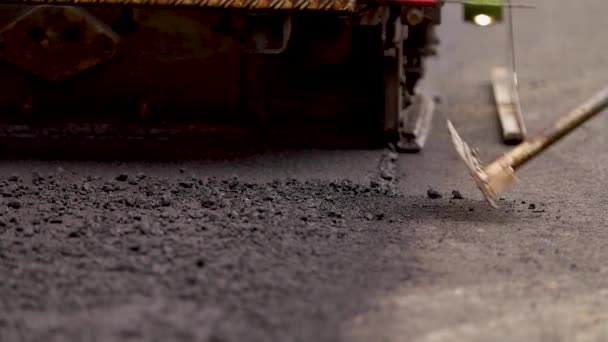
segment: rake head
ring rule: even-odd
[[[467,143],[462,140],[450,120],[447,120],[447,124],[453,144],[458,154],[463,161],[469,173],[475,181],[477,186],[482,193],[487,202],[494,208],[498,208],[497,199],[497,194],[502,191],[510,187],[515,182],[514,172],[513,168],[499,159],[485,167],[482,164],[476,150],[470,148]]]

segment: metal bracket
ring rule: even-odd
[[[492,80],[494,95],[497,107],[497,110],[502,131],[502,139],[505,144],[515,144],[519,143],[525,139],[526,130],[514,77],[514,73],[510,73],[507,68],[498,67],[493,69],[492,74]]]
[[[403,152],[418,152],[423,149],[432,126],[432,120],[435,109],[435,102],[430,96],[424,95],[415,95],[411,97],[413,103],[400,112],[399,137],[397,144],[397,148]]]
[[[247,50],[246,53],[263,54],[279,54],[284,52],[287,48],[292,30],[292,15],[290,14],[285,16],[283,23],[282,34],[282,45],[278,48],[268,48],[272,39],[268,29],[272,25],[261,25],[252,27],[251,38],[256,48]],[[268,15],[261,14],[260,16],[266,16]],[[259,17],[256,15],[250,15],[252,16]],[[271,27],[269,31],[273,31]],[[265,28],[266,30],[260,29]]]
[[[505,67],[497,67],[492,70],[492,81],[497,110],[502,130],[502,139],[505,144],[516,144],[522,142],[526,136],[526,130],[518,94],[518,83],[516,67],[515,50],[512,10],[508,7],[508,18],[507,22],[508,38],[507,40],[508,44],[507,48],[511,66],[511,70]],[[511,5],[511,1],[507,0],[507,5]]]

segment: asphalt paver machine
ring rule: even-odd
[[[425,73],[424,58],[434,55],[438,41],[434,30],[441,22],[442,0],[2,0],[0,4],[0,141],[4,154],[22,149],[41,150],[52,147],[94,152],[132,149],[138,153],[149,151],[155,154],[164,151],[198,152],[212,147],[291,146],[355,146],[392,143],[403,151],[419,151],[424,144],[433,112],[433,100],[417,92],[416,85]]]

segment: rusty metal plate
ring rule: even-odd
[[[203,7],[260,10],[318,10],[347,12],[351,12],[355,10],[356,0],[5,0],[4,4],[13,4],[34,5],[38,4],[67,5],[84,6],[91,5],[100,6],[104,5],[113,6],[128,6],[161,7],[165,6],[174,7]]]
[[[113,57],[116,51],[119,39],[118,35],[102,22],[98,20],[81,7],[44,6],[36,7],[0,30],[0,57],[1,57],[44,80],[52,82],[60,81],[101,63]]]

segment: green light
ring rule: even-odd
[[[464,5],[464,19],[465,21],[474,23],[479,26],[488,26],[497,22],[501,22],[503,18],[502,14],[503,10],[502,6],[503,2],[502,0],[465,0]]]

